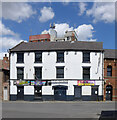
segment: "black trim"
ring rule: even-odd
[[[34,95],[24,95],[24,101],[33,101],[34,99]]]
[[[10,97],[10,101],[16,101],[17,99],[17,95],[12,95],[11,93]]]

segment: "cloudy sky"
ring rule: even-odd
[[[57,35],[58,37],[63,36],[65,31],[68,30],[75,30],[78,36],[79,40],[88,41],[92,41],[103,42],[103,45],[105,49],[114,49],[115,47],[115,3],[107,2],[58,2],[60,3],[54,2],[2,2],[2,15],[0,15],[1,20],[0,21],[0,43],[2,46],[2,51],[0,51],[0,58],[2,57],[1,53],[5,53],[6,51],[22,41],[28,41],[30,35],[35,35],[48,32],[50,23],[55,23],[56,27]]]

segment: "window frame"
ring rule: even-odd
[[[64,77],[64,66],[57,66],[56,69],[56,78],[65,78]],[[62,70],[63,73],[58,73],[58,69],[62,69],[63,71]],[[61,76],[62,76],[63,77],[61,77]]]
[[[58,51],[56,52],[57,54],[57,63],[64,63],[64,51]],[[60,56],[61,53],[62,56]]]
[[[17,79],[20,80],[20,79],[23,80],[24,78],[24,67],[17,67]],[[22,74],[18,74],[18,69],[23,69]],[[18,77],[21,76],[22,75],[22,77]]]
[[[22,52],[17,53],[17,63],[24,63],[24,53]],[[21,54],[22,54],[22,55]],[[21,55],[21,56],[20,56]]]
[[[83,80],[90,80],[90,71],[90,67],[83,67],[83,76]],[[88,74],[85,70],[84,72],[84,69],[89,69]],[[89,76],[89,77],[85,77],[85,76]],[[84,74],[85,71],[86,73]]]
[[[109,65],[107,67],[107,75],[108,77],[112,77],[112,67],[113,66]],[[110,70],[109,71],[109,69],[110,69]]]
[[[34,79],[42,79],[42,71],[42,67],[34,67],[35,76]],[[39,78],[36,74],[36,69],[41,69],[41,71],[39,71],[40,73],[38,74],[40,74]]]
[[[90,63],[90,53],[89,51],[84,51],[83,54],[83,63]],[[87,58],[87,56],[88,54],[89,56]],[[87,55],[86,55],[86,54],[87,54]]]
[[[35,63],[42,63],[42,52],[35,52]],[[37,54],[41,54],[40,56],[36,58],[36,56]],[[41,56],[41,57],[40,56]],[[40,60],[41,59],[41,60]]]

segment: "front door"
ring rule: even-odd
[[[24,86],[17,86],[17,100],[24,100]]]
[[[91,94],[92,92],[91,96],[91,100],[96,101],[98,100],[98,86],[92,86],[92,90]]]
[[[58,86],[54,88],[54,100],[58,100],[61,101],[66,100],[66,88],[63,86],[64,87],[60,86],[61,87]]]
[[[7,89],[7,87],[4,87],[4,95],[3,93],[4,97],[4,100],[8,100]]]
[[[81,86],[74,86],[74,94],[75,100],[81,100],[81,99],[82,94],[81,96],[82,89],[81,91]]]
[[[41,98],[42,96],[42,86],[35,86],[35,91],[34,95],[35,93],[35,98]]]
[[[106,100],[110,100],[111,102],[112,98],[112,87],[113,86],[110,85],[106,86]]]

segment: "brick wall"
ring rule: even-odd
[[[105,81],[104,90],[104,100],[106,100],[106,87],[107,85],[111,85],[113,89],[112,92],[112,99],[113,101],[117,101],[117,60],[111,59],[105,59],[104,62],[104,77]],[[107,76],[107,68],[108,64],[110,66],[112,66],[112,76]]]

